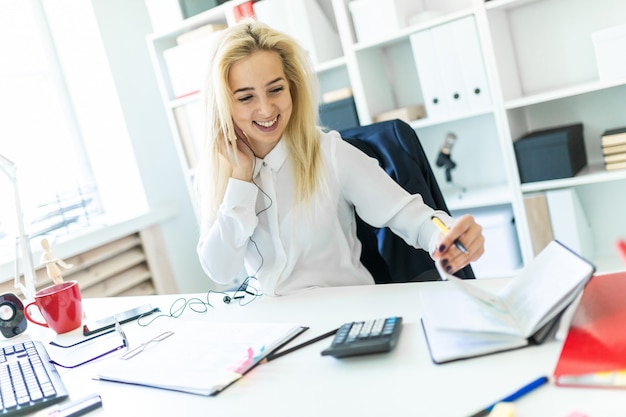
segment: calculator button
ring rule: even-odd
[[[333,342],[333,344],[339,344],[344,342],[348,334],[351,327],[351,323],[346,323],[340,327],[335,336]]]
[[[353,324],[347,338],[346,342],[349,343],[357,338],[363,325],[362,321],[357,323],[353,323]]]
[[[394,329],[394,327],[396,323],[396,318],[388,318],[385,323],[382,331],[383,335],[388,335],[392,333]]]
[[[371,321],[366,321],[363,325],[361,330],[359,334],[359,338],[365,338],[369,336],[374,322],[373,320],[369,320]]]
[[[383,319],[378,319],[376,320],[375,320],[371,330],[370,335],[373,337],[379,336],[381,334],[385,320]]]

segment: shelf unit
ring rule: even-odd
[[[624,172],[608,172],[603,169],[600,141],[601,132],[609,128],[626,125],[626,105],[623,99],[626,89],[626,78],[606,82],[599,79],[591,33],[595,31],[623,23],[626,18],[626,9],[616,1],[604,0],[596,2],[552,0],[518,1],[498,0],[487,2],[481,14],[485,31],[486,43],[491,45],[491,62],[502,105],[501,110],[502,140],[511,158],[515,156],[511,145],[514,140],[533,130],[579,122],[583,123],[588,166],[572,178],[518,184],[516,163],[512,165],[519,197],[568,189],[573,190],[580,200],[586,220],[590,226],[593,252],[589,255],[601,273],[624,268],[617,257],[613,245],[616,239],[626,235],[626,225],[617,222],[614,207],[622,207],[626,199],[619,191],[626,185]],[[530,244],[530,232],[523,201],[517,201],[519,208],[520,243],[526,260],[533,256]]]
[[[469,18],[474,20],[489,90],[491,105],[481,108],[452,113],[444,117],[419,119],[411,122],[418,135],[453,213],[479,211],[483,209],[507,207],[514,216],[519,255],[523,266],[535,256],[524,200],[526,196],[566,189],[575,191],[591,229],[594,251],[591,258],[600,273],[624,269],[613,247],[615,239],[626,236],[626,224],[618,219],[619,207],[626,207],[626,193],[620,192],[626,185],[626,171],[606,172],[602,166],[600,135],[604,130],[626,125],[626,79],[604,81],[599,78],[591,35],[595,31],[626,22],[626,8],[617,0],[490,0],[421,0],[422,9],[434,17],[403,28],[374,42],[358,42],[348,0],[308,0],[317,2],[339,35],[343,56],[316,65],[321,93],[345,87],[351,88],[361,125],[372,123],[378,113],[424,102],[423,91],[411,41],[413,35]],[[520,182],[513,142],[530,131],[576,122],[583,122],[588,165],[573,178],[527,183]],[[169,31],[149,36],[148,42],[172,130],[183,164],[188,170],[190,195],[193,200],[192,169],[188,165],[173,109],[198,101],[198,95],[179,99],[173,97],[162,52],[176,45],[175,37],[208,23],[234,23],[232,8],[244,1],[233,0],[188,19]],[[454,132],[459,137],[452,154],[457,166],[452,173],[454,180],[467,189],[461,194],[455,184],[448,184],[441,169],[434,164],[447,132]],[[513,271],[500,271],[501,276]]]

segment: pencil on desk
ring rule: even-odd
[[[278,358],[292,352],[312,344],[331,336],[335,334],[339,330],[337,328],[302,343],[280,352],[277,352],[269,355],[264,361],[270,361]]]

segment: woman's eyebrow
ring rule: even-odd
[[[243,87],[233,91],[233,95],[234,94],[242,92],[251,91],[255,89],[252,87]]]
[[[269,86],[279,81],[284,80],[284,77],[281,76],[267,83],[266,86]]]
[[[234,94],[242,92],[250,91],[254,90],[254,87],[243,87],[233,91]],[[282,77],[277,77],[277,78],[267,83],[266,86],[269,86],[279,81],[284,80],[284,77],[280,76]]]

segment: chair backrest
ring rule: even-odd
[[[377,160],[382,168],[400,185],[411,194],[419,193],[426,204],[433,208],[449,212],[443,196],[424,151],[413,128],[405,122],[396,119],[348,129],[339,132],[343,139]],[[438,280],[439,276],[435,268],[434,262],[426,251],[412,247],[387,228],[375,229],[357,217],[357,234],[363,246],[361,261],[372,274],[377,283],[383,283]],[[470,265],[454,274],[462,278],[475,278]]]

